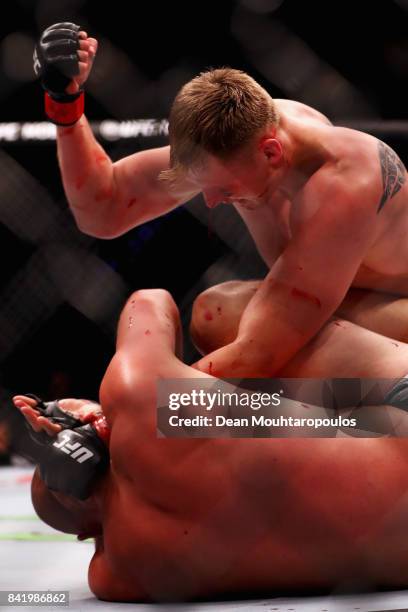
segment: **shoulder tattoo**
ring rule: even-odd
[[[383,191],[377,212],[381,210],[387,200],[391,199],[401,188],[406,179],[406,173],[405,168],[402,162],[395,152],[387,145],[379,140],[378,145],[378,149],[382,175],[383,187]]]

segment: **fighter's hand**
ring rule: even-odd
[[[89,75],[97,49],[97,41],[93,38],[89,38],[87,34],[79,25],[69,22],[60,22],[52,25],[44,30],[34,49],[33,61],[35,73],[40,80],[43,87],[54,100],[64,101],[65,94],[74,94],[83,86]]]
[[[79,74],[73,78],[73,79],[66,89],[66,93],[76,93],[81,88],[88,78],[94,61],[98,46],[98,41],[94,38],[90,38],[85,31],[80,31],[78,35],[79,41],[79,48],[77,52],[79,63]]]
[[[36,410],[37,402],[34,398],[22,395],[18,395],[13,397],[14,404],[21,412],[35,432],[43,431],[50,435],[55,435],[61,431],[61,425],[54,423],[38,410]],[[61,410],[71,416],[85,423],[89,421],[92,415],[97,416],[102,414],[102,409],[100,405],[89,400],[84,399],[66,398],[58,401],[58,405]]]
[[[100,405],[86,400],[67,399],[45,402],[33,394],[17,395],[13,397],[14,406],[19,409],[26,419],[25,425],[29,431],[30,446],[25,455],[29,460],[38,465],[40,478],[48,489],[68,495],[81,500],[87,499],[91,493],[97,477],[109,467],[109,430]],[[72,462],[72,456],[66,454],[68,448],[77,448],[80,454],[87,450],[86,462],[78,460]],[[81,423],[81,415],[84,419]]]
[[[62,429],[60,425],[53,423],[47,418],[42,415],[39,411],[35,409],[37,405],[37,401],[35,399],[22,395],[17,395],[13,397],[13,402],[16,408],[22,413],[26,420],[35,432],[44,432],[51,436],[57,435]]]

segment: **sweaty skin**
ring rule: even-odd
[[[92,235],[107,238],[117,236],[188,201],[193,195],[202,192],[207,205],[212,208],[222,201],[234,206],[243,219],[270,271],[245,310],[236,340],[194,365],[203,371],[219,376],[273,376],[312,338],[341,305],[351,287],[408,296],[408,247],[405,238],[408,229],[407,186],[404,167],[395,152],[372,136],[351,129],[334,126],[316,110],[294,101],[275,100],[281,118],[277,129],[266,130],[253,145],[251,162],[239,156],[224,163],[208,154],[206,164],[198,172],[193,168],[175,193],[159,179],[160,172],[169,167],[169,147],[144,151],[115,162],[99,163],[97,159],[105,153],[96,142],[84,116],[67,136],[64,128],[58,128],[58,153],[65,190],[79,228]]]
[[[327,359],[331,350],[337,351],[330,357],[333,368],[337,367],[337,377],[341,377],[345,362],[348,369],[352,362],[355,368],[354,377],[366,377],[373,366],[373,351],[376,345],[366,347],[366,352],[360,356],[357,363],[349,346],[341,341],[337,346],[337,334],[333,334],[335,327],[349,335],[353,329],[355,343],[363,339],[367,330],[373,330],[386,337],[383,342],[398,351],[408,342],[408,326],[407,321],[408,297],[398,297],[383,293],[355,289],[349,292],[336,314],[340,319],[332,318],[330,341],[328,346],[324,346],[322,341],[327,335],[324,327],[317,337],[309,342],[307,346],[283,368],[292,371],[294,365],[300,360],[305,364],[314,352],[314,348],[318,343],[320,359]],[[193,307],[190,328],[191,337],[200,354],[205,355],[233,342],[237,337],[241,319],[248,304],[260,286],[262,281],[228,281],[209,288],[197,296]],[[315,359],[311,370],[316,368]],[[356,323],[350,327],[349,321]],[[344,313],[349,320],[344,320]],[[371,338],[379,338],[376,334]]]
[[[312,177],[323,185],[326,176],[340,179],[340,182],[365,183],[366,195],[365,209],[381,213],[376,216],[374,240],[362,259],[351,286],[408,295],[408,246],[403,238],[408,228],[408,216],[405,205],[408,199],[408,188],[405,169],[395,152],[388,146],[372,136],[358,131],[331,125],[326,118],[313,109],[297,102],[277,99],[278,107],[296,134],[303,135],[305,142],[309,138],[323,146],[323,162],[298,190],[294,197],[285,198],[283,194],[277,205],[271,197],[270,206],[258,211],[259,215],[254,215],[237,205],[236,208],[247,225],[265,262],[271,267],[287,245],[291,237],[301,226],[314,204],[304,199],[304,189]],[[280,242],[278,249],[274,250],[274,243],[268,236],[270,226],[279,226]],[[336,195],[335,188],[340,186],[335,184],[332,191],[332,197]]]
[[[371,136],[347,129],[334,127],[317,112],[298,103],[278,100],[278,105],[283,115],[282,127],[287,126],[287,132],[298,139],[299,151],[307,150],[307,142],[315,142],[315,156],[313,168],[303,171],[294,158],[292,166],[299,168],[298,183],[278,188],[264,204],[251,210],[237,204],[233,204],[248,227],[263,258],[270,268],[270,272],[249,305],[241,320],[237,336],[233,343],[202,359],[195,366],[206,372],[211,359],[213,374],[221,376],[253,376],[260,366],[259,355],[268,363],[262,371],[263,376],[273,376],[313,335],[340,306],[350,286],[402,295],[408,295],[406,242],[400,232],[400,223],[405,231],[407,223],[405,203],[408,196],[404,168],[394,152]],[[353,317],[350,309],[344,308],[341,315]],[[221,174],[221,170],[213,166],[212,171]],[[353,289],[347,301],[353,300]],[[266,339],[262,344],[256,338]],[[277,231],[272,238],[272,228]]]
[[[95,489],[88,506],[77,509],[60,495],[57,500],[67,512],[78,513],[70,532],[80,533],[86,526],[95,539],[95,552],[88,571],[89,586],[97,598],[115,601],[156,601],[239,595],[246,592],[272,594],[284,591],[362,587],[373,590],[378,587],[403,588],[408,586],[406,538],[408,470],[408,451],[406,439],[387,438],[357,439],[161,439],[156,437],[156,386],[158,378],[200,378],[204,375],[181,362],[177,355],[180,344],[180,323],[177,308],[169,294],[159,289],[134,293],[124,308],[118,330],[117,349],[102,382],[99,399],[111,429],[110,447],[111,469]],[[331,376],[338,371],[338,353],[350,352],[339,375],[347,378],[352,370],[365,367],[367,377],[400,377],[407,373],[408,344],[394,350],[389,339],[341,320],[343,329],[329,322],[317,336],[315,348],[304,349],[282,376]],[[47,521],[45,495],[37,476],[33,501]],[[406,416],[402,411],[403,425],[407,431]]]

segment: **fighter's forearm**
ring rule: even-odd
[[[256,317],[248,316],[246,322],[241,319],[240,330],[235,341],[208,354],[192,366],[201,371],[220,378],[267,378],[275,376],[306,344],[319,330],[332,313],[327,309],[323,308],[313,316],[310,312],[308,321],[300,312],[301,324],[293,318],[299,313],[294,312],[294,317],[287,316],[288,321],[279,316],[275,316],[270,312],[260,312]],[[278,306],[276,312],[282,315]]]
[[[329,319],[339,304],[336,296],[320,293],[319,297],[295,287],[291,281],[283,282],[275,278],[272,270],[260,286],[242,314],[236,339],[228,345],[208,355],[198,363],[200,369],[209,373],[210,366],[214,375],[225,378],[258,377],[271,377],[276,375],[316,334]]]
[[[112,161],[96,140],[86,118],[82,116],[80,120],[71,127],[57,127],[58,158],[65,191],[69,204],[78,226],[83,232],[100,237],[108,237],[111,231],[110,224],[112,205],[114,198],[114,174]]]
[[[257,350],[256,346],[252,347],[241,340],[237,340],[207,355],[192,365],[192,366],[200,371],[219,378],[268,378],[274,375],[274,370],[271,359],[261,349]]]

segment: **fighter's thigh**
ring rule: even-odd
[[[337,310],[336,315],[371,330],[386,336],[391,337],[406,342],[408,338],[408,298],[385,293],[378,292],[371,290],[351,288],[346,295],[343,301]]]

